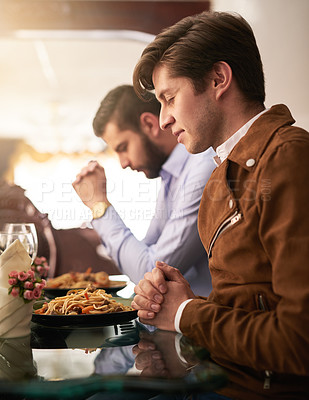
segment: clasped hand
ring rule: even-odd
[[[138,315],[142,323],[155,326],[160,329],[175,331],[174,321],[178,309],[181,303],[186,300],[195,298],[196,297],[192,291],[189,284],[182,275],[179,270],[168,265],[166,263],[157,261],[156,266],[152,271],[145,274],[143,279],[136,285],[134,290],[136,294],[132,303],[132,307],[138,310]]]
[[[104,168],[96,161],[90,161],[87,166],[84,167],[76,177],[76,178],[72,185],[80,198],[84,204],[90,208],[97,202],[108,202],[106,195],[106,177]]]

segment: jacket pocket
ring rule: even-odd
[[[266,299],[264,295],[260,293],[258,293],[257,298],[258,307],[260,310],[265,312],[269,310]],[[271,370],[265,370],[264,384],[263,387],[265,390],[270,389],[271,380],[273,373]]]
[[[208,253],[208,255],[209,259],[212,255],[212,247],[213,249],[214,244],[221,234],[227,229],[242,219],[242,215],[237,209],[234,213],[221,223],[219,227],[215,233],[210,243]]]

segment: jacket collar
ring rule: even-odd
[[[228,159],[238,164],[242,167],[248,170],[252,170],[253,166],[247,166],[246,163],[249,159],[255,160],[255,166],[256,166],[268,143],[271,138],[278,129],[285,125],[291,125],[295,122],[288,108],[283,103],[270,108],[270,110],[263,114],[252,124],[247,133],[235,146],[229,155]]]

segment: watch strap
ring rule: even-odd
[[[96,202],[93,206],[91,210],[92,212],[93,219],[97,219],[102,217],[103,216],[110,205],[110,203],[102,201],[103,202]]]

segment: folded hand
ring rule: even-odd
[[[107,202],[106,191],[106,177],[104,169],[97,161],[90,161],[87,166],[84,167],[76,177],[76,179],[72,184],[79,197],[80,197],[84,204],[90,208],[97,202]]]
[[[196,298],[191,289],[189,284],[182,275],[179,270],[161,262],[157,262],[156,267],[150,272],[146,273],[144,277],[135,288],[136,295],[131,306],[138,310],[138,316],[142,322],[150,325],[154,325],[161,329],[174,331],[174,321],[177,310],[181,303],[187,299]]]

